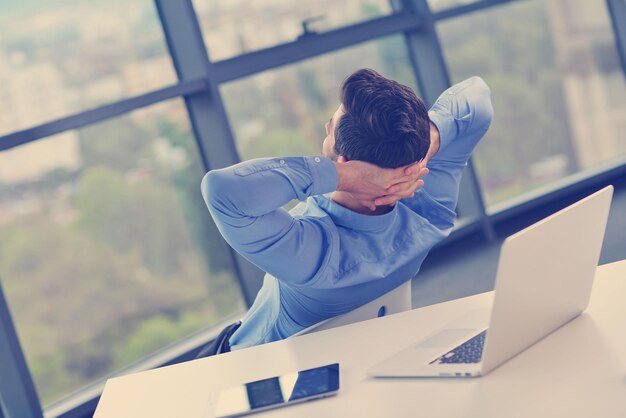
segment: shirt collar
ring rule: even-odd
[[[378,215],[367,215],[355,212],[333,201],[329,195],[314,196],[315,203],[329,215],[335,224],[357,230],[366,231],[372,231],[383,230],[391,224],[397,216],[398,209],[396,204],[392,210],[384,214]]]

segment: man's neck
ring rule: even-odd
[[[374,211],[358,202],[350,193],[343,192],[339,191],[332,192],[331,198],[334,202],[348,209],[358,213],[371,216],[384,214],[389,212],[394,208],[391,206],[381,206],[377,207]]]

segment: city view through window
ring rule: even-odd
[[[544,0],[518,2],[442,22],[437,27],[452,83],[479,73],[491,87],[495,113],[492,127],[473,156],[488,206],[603,163],[623,157],[626,153],[626,144],[621,134],[626,128],[626,87],[605,3],[580,0]]]
[[[245,309],[228,249],[211,220],[198,189],[204,172],[182,98],[170,100],[99,123],[0,152],[0,276],[39,395],[45,405]],[[619,137],[626,129],[626,88],[605,3],[580,0],[530,0],[506,4],[439,22],[437,30],[452,83],[479,74],[491,87],[495,111],[493,126],[473,156],[487,205],[493,207],[506,200],[626,156],[626,142]],[[25,0],[0,4],[0,98],[6,105],[0,113],[0,136],[170,85],[177,81],[153,1]],[[357,68],[370,67],[417,90],[416,81],[402,34],[395,34],[220,85],[220,90],[241,159],[268,156],[318,154],[325,134],[323,126],[338,105],[338,89],[343,79]],[[302,21],[310,19],[310,30],[321,32],[391,14],[399,8],[399,1],[365,0],[294,2],[286,0],[244,1],[193,0],[210,59],[221,60],[294,40],[303,33]],[[473,2],[465,0],[429,0],[434,10]]]
[[[23,173],[19,176],[0,176],[0,273],[23,349],[42,401],[47,403],[100,377],[127,366],[180,339],[219,322],[226,316],[244,310],[226,246],[212,222],[199,192],[199,183],[203,175],[182,102],[176,99],[122,117],[23,146],[0,154],[0,165],[5,173]]]
[[[53,3],[34,0],[25,0],[17,2],[1,2],[0,7],[0,97],[4,103],[11,103],[0,114],[0,135],[23,129],[80,111],[143,93],[176,82],[176,77],[153,2],[149,0],[126,2],[121,0],[88,2],[75,0],[60,0]]]
[[[323,140],[325,136],[324,125],[339,106],[338,94],[340,85],[345,77],[359,68],[371,67],[392,78],[415,89],[415,77],[410,66],[407,48],[400,34],[388,37],[277,69],[222,85],[222,93],[241,158],[246,159],[279,155],[303,155],[320,154]]]
[[[227,247],[214,226],[200,194],[200,182],[204,174],[183,101],[178,98],[80,129],[63,133],[0,153],[0,275],[21,343],[41,401],[45,405],[200,330],[206,329],[244,308]],[[90,3],[74,1],[56,2],[47,8],[30,1],[0,5],[0,58],[0,96],[7,105],[0,114],[0,131],[4,133],[158,87],[176,80],[152,2],[100,2],[98,9]]]
[[[194,0],[194,6],[203,31],[203,35],[211,60],[218,61],[249,52],[296,40],[300,36],[313,33],[319,33],[389,14],[400,8],[397,0],[329,0],[307,1],[266,0],[252,2],[245,0]]]

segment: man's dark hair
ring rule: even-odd
[[[343,82],[340,92],[340,100],[343,105],[345,112],[335,127],[335,152],[351,160],[365,161],[387,168],[394,168],[422,160],[427,153],[430,143],[430,131],[428,111],[424,102],[416,96],[411,88],[384,77],[372,69],[362,69],[353,73]]]

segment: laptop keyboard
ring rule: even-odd
[[[437,364],[468,363],[479,363],[482,358],[483,349],[487,330],[485,330],[447,353],[431,362],[430,364],[439,363]]]

